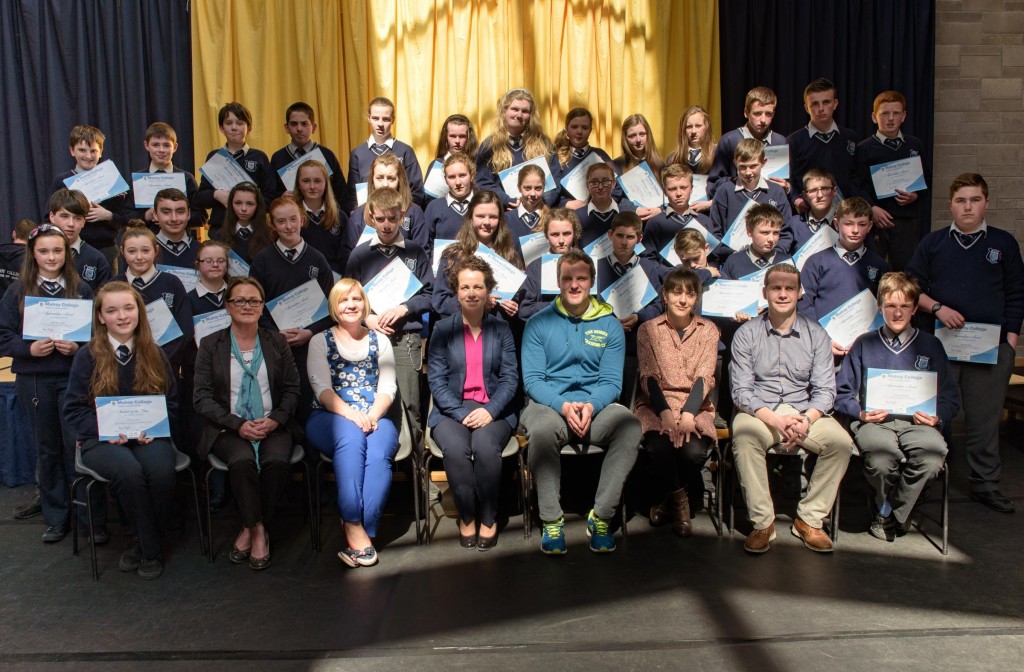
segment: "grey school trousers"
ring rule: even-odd
[[[1004,342],[999,346],[997,363],[993,365],[950,363],[961,396],[965,421],[966,436],[965,445],[970,472],[970,485],[972,492],[990,492],[998,489],[1001,471],[999,431],[1000,418],[1015,357],[1015,351],[1008,343]]]

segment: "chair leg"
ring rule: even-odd
[[[95,544],[95,537],[90,530],[89,539],[92,574],[93,581],[99,581],[98,565]],[[86,488],[86,501],[87,519],[91,528],[93,519],[91,501],[91,490],[96,481],[91,479]]]
[[[304,459],[300,463],[302,467],[305,484],[307,492],[307,511],[310,528],[310,541],[312,550],[315,552],[319,550],[319,526],[317,518],[314,514],[313,508],[312,489],[309,466]]]
[[[526,471],[521,450],[517,454],[517,459],[519,471],[518,477],[519,485],[519,496],[521,509],[523,520],[523,539],[529,539],[529,510],[527,486],[525,481],[526,477]]]
[[[78,534],[78,528],[77,509],[82,503],[74,497],[79,485],[88,477],[80,476],[73,481],[71,488],[71,496],[70,500],[72,504],[71,509],[72,548],[73,556],[79,555]]]
[[[206,541],[202,521],[202,515],[199,503],[197,480],[194,472],[190,466],[185,471],[187,472],[191,482],[197,519],[197,524],[201,550],[201,555],[205,557],[207,553]]]
[[[840,484],[840,488],[837,492],[835,502],[832,509],[830,522],[831,526],[831,539],[834,545],[837,543],[839,535],[839,519],[841,496],[840,492],[841,488],[841,482]]]
[[[316,542],[315,549],[318,553],[322,548],[322,514],[321,483],[322,477],[321,468],[324,463],[323,459],[318,461],[314,469],[315,508],[316,530]]]
[[[722,516],[723,512],[722,504],[724,489],[724,478],[725,466],[722,451],[716,449],[717,451],[716,488],[714,505],[717,513],[717,519],[716,530],[719,537],[723,537],[723,520]]]
[[[430,462],[432,458],[430,451],[425,449],[422,460],[416,467],[419,471],[418,478],[420,485],[420,492],[418,501],[421,501],[424,518],[424,528],[421,536],[417,534],[417,544],[422,544],[431,545],[433,533],[431,528],[430,513],[429,491],[430,483]]]
[[[627,516],[624,490],[620,498],[620,502],[619,506],[623,541],[625,541],[628,536],[627,521]]]
[[[948,555],[949,512],[949,473],[948,464],[943,464],[943,482],[942,505],[941,521],[942,527],[942,544],[941,551],[943,556]]]
[[[213,563],[215,558],[213,540],[212,517],[212,508],[210,492],[210,478],[213,471],[213,467],[208,467],[205,478],[206,494],[206,513],[208,549],[208,562]]]

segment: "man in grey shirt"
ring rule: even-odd
[[[763,293],[768,303],[768,311],[741,326],[733,338],[730,370],[732,394],[736,410],[732,430],[732,443],[736,467],[754,530],[745,542],[744,549],[752,553],[766,553],[775,537],[774,510],[769,488],[765,453],[773,446],[795,451],[801,448],[818,455],[807,496],[799,503],[791,530],[810,550],[830,553],[833,549],[830,539],[822,530],[822,521],[831,509],[851,454],[852,439],[830,415],[836,390],[830,337],[820,325],[797,313],[800,285],[799,271],[793,265],[784,263],[772,266],[765,276]]]

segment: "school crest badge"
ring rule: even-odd
[[[415,260],[412,258],[408,258],[404,260],[407,267],[410,271],[414,271],[415,269]]]
[[[308,275],[310,279],[315,279],[318,277],[319,271],[318,267],[314,266],[310,266]]]
[[[918,370],[928,370],[930,361],[930,357],[922,355],[918,355],[915,361],[915,368]]]
[[[920,153],[916,150],[911,150],[910,152],[910,156],[912,157],[920,155],[918,154]]]
[[[988,248],[986,255],[986,259],[989,263],[994,264],[1000,263],[1002,255],[1001,251],[997,249],[993,248]]]
[[[257,167],[257,163],[253,160],[245,160],[244,165],[245,171],[251,174],[256,171]]]
[[[851,156],[855,154],[856,149],[856,145],[854,141],[849,141],[847,144],[847,151]]]
[[[877,267],[867,266],[867,275],[869,280],[873,281],[877,278],[879,270]]]
[[[88,282],[95,280],[96,278],[97,266],[84,265],[82,272],[82,278]]]
[[[408,216],[404,216],[401,224],[401,228],[407,232],[410,228],[411,218]]]
[[[340,235],[341,231],[341,227],[340,224],[335,224],[329,231],[332,235],[336,236]]]
[[[162,294],[164,301],[168,308],[173,308],[174,294],[170,292],[166,292]]]
[[[779,203],[775,200],[771,199],[769,199],[769,204],[778,209],[780,208],[780,207]]]

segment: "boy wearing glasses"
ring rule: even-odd
[[[835,217],[836,204],[834,202],[835,182],[831,173],[819,168],[812,168],[803,176],[803,197],[809,208],[805,213],[791,217],[788,224],[784,229],[779,245],[781,249],[791,255],[801,248],[809,239],[823,227],[830,227]]]

